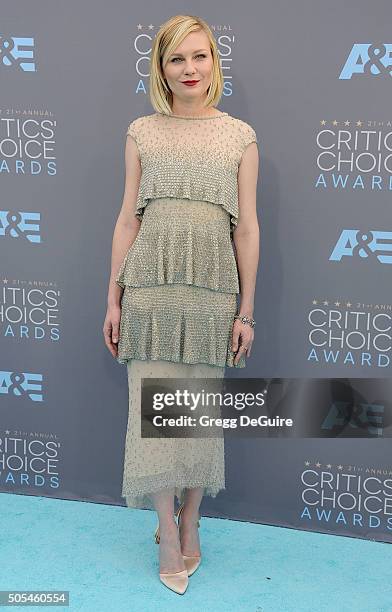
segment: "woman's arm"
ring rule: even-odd
[[[141,168],[139,155],[136,143],[129,134],[126,139],[125,154],[125,171],[126,169],[124,196],[121,209],[117,219],[113,235],[112,245],[111,270],[108,293],[108,305],[119,305],[123,289],[114,281],[127,251],[133,243],[139,231],[141,222],[135,215],[135,210],[141,175]]]
[[[239,315],[253,317],[255,287],[259,256],[259,229],[256,210],[256,196],[259,160],[257,142],[252,142],[247,147],[242,157],[238,173],[239,218],[233,233],[240,284],[240,296]],[[254,335],[254,330],[250,325],[235,318],[233,325],[231,350],[236,353],[233,364],[237,365],[242,355],[250,356]]]
[[[240,303],[239,314],[253,317],[255,287],[259,256],[259,228],[256,209],[257,187],[259,160],[257,143],[253,142],[244,151],[239,168],[238,177],[239,217],[237,225],[233,232],[233,241],[235,245],[240,284]]]
[[[112,243],[111,271],[109,283],[107,302],[107,310],[103,327],[104,340],[107,347],[114,358],[118,355],[118,346],[121,311],[120,301],[123,290],[116,282],[116,278],[125,255],[135,239],[140,228],[141,222],[135,215],[136,204],[141,175],[140,158],[136,143],[132,136],[127,134],[125,150],[125,167],[126,171],[125,186],[122,206],[115,225]]]

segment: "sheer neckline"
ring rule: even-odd
[[[173,118],[185,119],[196,120],[202,119],[203,120],[212,119],[216,119],[225,116],[229,115],[228,114],[227,112],[221,112],[217,115],[203,116],[186,116],[175,114],[170,114],[158,112],[157,114]]]

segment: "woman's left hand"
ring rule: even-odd
[[[254,336],[254,329],[250,325],[243,323],[238,319],[235,319],[233,324],[232,343],[232,351],[237,354],[234,360],[234,364],[237,365],[242,355],[250,356],[251,348],[253,342]]]

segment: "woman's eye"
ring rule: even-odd
[[[204,54],[199,54],[195,57],[201,57],[205,58],[207,56]],[[175,62],[177,61],[175,60],[180,60],[183,58],[176,57],[178,58],[174,58],[170,61]]]

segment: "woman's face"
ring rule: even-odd
[[[213,61],[208,38],[205,32],[202,30],[187,35],[181,43],[167,59],[166,64],[163,69],[164,75],[173,95],[173,100],[176,95],[180,101],[185,103],[191,99],[196,99],[200,98],[200,102],[206,97],[208,88],[212,79]],[[186,81],[198,81],[193,85],[187,85],[183,83]]]

